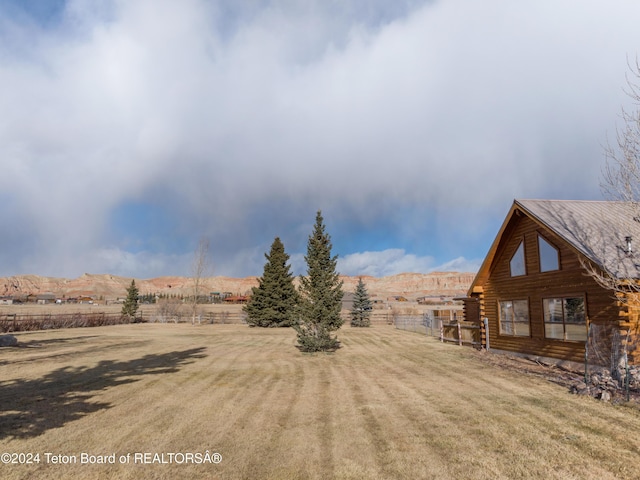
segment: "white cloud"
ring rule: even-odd
[[[432,271],[444,272],[448,271],[463,272],[477,272],[482,264],[483,259],[467,259],[463,257],[459,257],[448,261],[433,268]]]
[[[640,42],[638,1],[616,0],[607,3],[545,0],[525,5],[504,0],[429,2],[271,2],[265,3],[145,0],[70,1],[59,23],[46,27],[0,11],[0,167],[0,189],[16,207],[22,246],[0,245],[18,252],[4,268],[51,273],[109,269],[112,273],[157,271],[165,267],[184,271],[188,248],[140,254],[125,251],[109,216],[114,208],[136,200],[163,208],[173,220],[176,244],[209,234],[223,273],[258,274],[261,248],[278,235],[293,236],[288,229],[309,223],[309,213],[321,207],[327,216],[349,215],[367,224],[409,209],[416,213],[389,235],[410,237],[424,211],[436,219],[429,242],[465,238],[506,210],[514,197],[592,198],[597,195],[605,134],[613,130],[621,102],[627,57]],[[392,250],[346,255],[340,264],[353,271],[363,267],[384,274],[401,269],[432,270],[446,259]],[[266,216],[262,230],[252,224]],[[33,252],[25,254],[23,245],[34,244]]]
[[[470,260],[460,257],[442,264],[438,265],[434,258],[429,256],[419,256],[407,253],[402,249],[388,249],[383,251],[363,252],[350,254],[338,259],[338,270],[341,274],[353,276],[364,275],[379,277],[408,272],[413,273],[427,273],[437,271],[475,272],[479,267],[480,262],[476,260]]]

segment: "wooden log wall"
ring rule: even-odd
[[[628,355],[629,364],[640,364],[640,294],[636,293],[629,293],[626,297],[620,310],[620,333],[624,340],[624,347]]]
[[[611,292],[600,287],[593,278],[586,275],[577,253],[561,239],[525,215],[515,215],[505,230],[493,261],[487,281],[478,292],[478,296],[481,300],[481,315],[489,318],[490,342],[492,348],[579,362],[584,361],[584,341],[567,341],[545,338],[543,307],[543,299],[573,296],[585,298],[586,315],[589,321],[596,323],[619,323],[619,311],[614,297]],[[529,337],[504,335],[499,332],[499,302],[507,300],[527,300],[529,309],[530,333]],[[544,239],[559,250],[560,270],[541,273],[538,248],[538,235],[542,235]],[[510,260],[520,244],[524,241],[526,275],[511,277]]]

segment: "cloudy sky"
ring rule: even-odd
[[[0,277],[27,273],[72,278],[87,272],[147,278],[164,275],[188,275],[198,240],[210,238],[214,275],[262,275],[263,255],[280,235],[297,274],[304,271],[303,253],[318,209],[322,211],[342,273],[375,275],[440,270],[475,271],[489,248],[514,198],[600,199],[599,178],[604,161],[603,146],[615,133],[621,106],[629,103],[623,91],[628,58],[635,59],[640,49],[640,3],[636,0],[540,0],[533,2],[457,0],[0,0]]]

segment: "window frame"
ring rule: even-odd
[[[560,251],[552,242],[548,240],[545,236],[538,232],[537,237],[537,241],[539,269],[540,273],[554,272],[559,271],[561,266],[560,257]],[[543,242],[556,252],[556,261],[555,263],[556,267],[551,269],[543,269],[542,251],[541,246],[541,242]]]
[[[511,277],[518,277],[527,275],[526,257],[526,251],[524,238],[519,241],[518,246],[511,256],[509,260],[509,271]],[[513,263],[516,258],[516,255],[519,255],[520,251],[522,256],[522,273],[514,273]]]
[[[582,343],[588,340],[588,325],[587,302],[586,294],[571,294],[567,295],[550,296],[542,298],[542,306],[544,333],[545,340],[553,340],[565,342],[577,342]],[[582,312],[583,322],[568,321],[568,316],[566,312],[566,301],[572,299],[582,299]],[[548,321],[547,314],[549,310],[547,306],[547,301],[560,301],[561,313],[562,322],[554,321]],[[568,338],[567,325],[572,326],[584,326],[584,332],[580,332],[580,338]],[[562,326],[562,338],[548,335],[548,325]]]
[[[530,338],[531,336],[531,315],[529,298],[516,298],[512,299],[508,299],[498,300],[498,334],[511,337]],[[527,326],[527,334],[518,333],[519,329],[516,325],[522,325],[526,322],[517,322],[515,311],[516,310],[515,303],[518,302],[523,302],[526,304]],[[511,308],[513,313],[510,322],[510,328],[511,332],[506,331],[510,329],[503,329],[503,324],[507,323],[503,318],[503,304],[506,304],[511,302]]]

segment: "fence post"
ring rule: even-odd
[[[461,326],[460,322],[457,322],[458,338],[459,347],[463,345],[462,340],[461,330]]]
[[[587,386],[589,383],[588,369],[589,361],[588,355],[589,351],[589,342],[590,336],[592,332],[592,325],[589,321],[587,329],[587,339],[585,342],[584,366],[584,382]]]
[[[444,342],[444,338],[443,323],[442,319],[439,319],[440,327],[440,341],[443,342]]]
[[[490,348],[489,335],[489,329],[488,318],[484,317],[483,321],[485,333],[485,347],[488,352]]]

